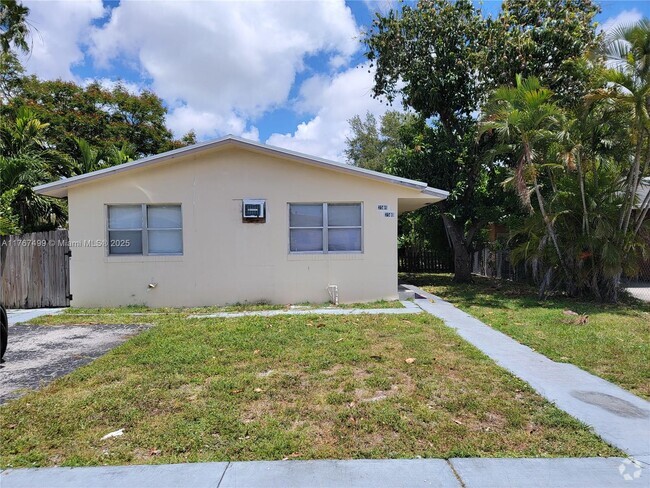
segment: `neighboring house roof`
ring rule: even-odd
[[[419,181],[403,178],[328,160],[285,149],[259,143],[231,135],[222,138],[189,146],[115,166],[41,185],[34,187],[35,191],[40,194],[61,198],[67,196],[68,189],[82,184],[115,175],[120,173],[161,163],[205,150],[226,146],[239,147],[256,152],[283,157],[297,162],[397,185],[417,190],[424,194],[442,200],[450,194],[446,191],[430,187],[425,183]]]

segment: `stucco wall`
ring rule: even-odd
[[[89,240],[106,239],[106,204],[178,203],[182,205],[184,256],[108,256],[105,247],[74,246],[71,262],[71,279],[72,305],[78,307],[141,304],[152,306],[197,306],[266,300],[275,303],[324,302],[328,300],[327,285],[337,284],[342,303],[397,298],[397,219],[384,216],[377,208],[377,204],[388,204],[396,213],[398,197],[418,197],[415,190],[335,172],[244,150],[232,148],[206,152],[154,167],[136,170],[72,188],[69,193],[70,239],[73,244]],[[288,253],[288,202],[363,202],[363,234],[364,250],[362,254],[329,254],[297,255]],[[261,198],[267,200],[267,218],[264,224],[242,224],[241,203],[242,198]],[[154,289],[148,289],[148,283],[158,283]]]

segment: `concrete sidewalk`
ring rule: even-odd
[[[64,310],[64,308],[40,308],[36,309],[8,309],[7,312],[9,326],[19,323],[26,322],[35,318],[46,315],[52,315],[57,314]]]
[[[356,308],[316,308],[312,309],[308,308],[302,309],[278,310],[266,310],[235,312],[222,312],[202,314],[196,314],[188,315],[187,319],[224,318],[232,318],[256,316],[268,317],[288,315],[371,315],[391,314],[393,315],[400,314],[416,314],[424,312],[421,308],[411,301],[401,301],[403,308],[378,308],[374,309]]]
[[[75,468],[11,469],[0,474],[0,487],[5,488],[119,488],[123,487],[156,488],[188,487],[197,488],[326,488],[432,487],[445,488],[590,488],[647,487],[650,481],[649,471],[619,458],[561,458],[557,459],[452,459],[448,461],[440,459],[285,461],[261,461],[245,462]]]
[[[423,310],[442,319],[465,339],[496,361],[500,365],[528,383],[542,395],[570,414],[592,427],[596,433],[615,446],[630,454],[635,459],[609,458],[540,458],[532,459],[496,458],[381,460],[269,461],[76,468],[9,469],[0,474],[0,486],[4,488],[43,487],[59,488],[114,487],[130,486],[148,488],[184,487],[203,488],[278,488],[341,487],[376,488],[380,487],[553,488],[650,487],[650,403],[610,383],[569,364],[555,362],[493,329],[441,299],[414,287],[407,287],[423,298],[416,298],[415,304]],[[355,313],[345,309],[344,314]]]
[[[613,384],[568,363],[558,363],[490,327],[438,297],[410,285],[403,285],[425,299],[414,300],[424,310],[441,319],[450,327],[456,330],[459,335],[479,349],[501,366],[528,383],[539,393],[558,407],[589,426],[607,442],[647,465],[650,465],[650,402],[640,398]]]

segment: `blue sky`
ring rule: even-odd
[[[47,79],[61,78],[83,83],[98,80],[108,86],[120,81],[133,91],[149,89],[161,96],[168,109],[167,123],[178,137],[193,128],[202,141],[229,133],[332,159],[342,159],[349,118],[368,111],[380,117],[389,107],[371,97],[372,75],[368,70],[359,40],[363,31],[369,28],[375,10],[385,10],[396,3],[391,0],[230,1],[189,0],[181,1],[26,0],[25,4],[31,8],[30,21],[35,28],[32,52],[24,61],[27,71]],[[618,23],[628,23],[650,14],[650,4],[646,1],[610,1],[602,2],[598,22],[606,29]],[[476,2],[486,14],[497,15],[501,1]]]

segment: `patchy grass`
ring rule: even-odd
[[[109,308],[69,308],[64,310],[62,315],[126,315],[130,314],[143,315],[189,314],[204,313],[234,312],[276,310],[305,309],[333,308],[348,309],[354,308],[361,309],[404,308],[403,304],[398,300],[391,301],[387,300],[380,300],[371,302],[343,304],[336,306],[328,302],[320,303],[281,304],[257,303],[239,303],[220,306],[177,308],[166,307],[158,308],[153,308],[142,305],[137,305]]]
[[[650,399],[650,305],[631,299],[619,305],[602,304],[597,302],[560,297],[553,297],[543,301],[538,301],[535,289],[524,284],[476,277],[473,284],[458,285],[452,282],[451,275],[426,274],[422,275],[402,275],[403,280],[416,285],[449,301],[488,324],[556,361],[569,362],[617,384],[639,396]],[[588,316],[587,323],[579,325],[576,317],[564,314],[565,309]]]
[[[91,363],[37,391],[0,407],[0,467],[194,462],[228,460],[490,456],[613,456],[623,454],[603,442],[579,422],[552,405],[430,315],[319,316],[253,317],[185,321],[181,314],[152,315],[156,325]],[[96,315],[95,323],[115,322],[115,315]],[[105,434],[123,428],[125,435],[101,441]],[[41,319],[56,324],[64,315]]]

